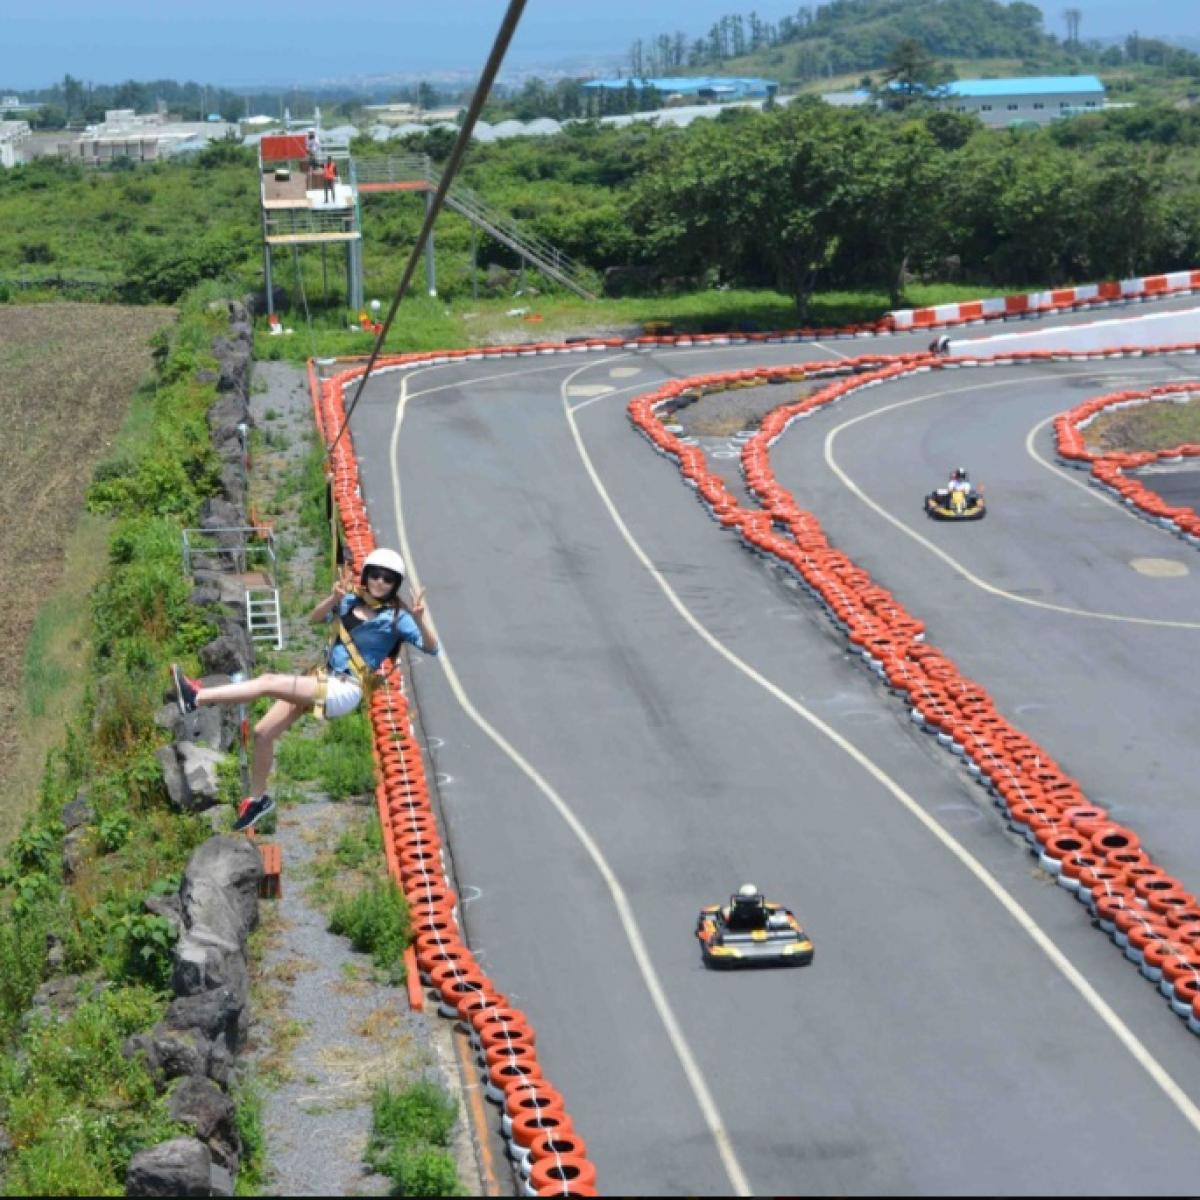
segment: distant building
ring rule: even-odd
[[[756,77],[665,77],[634,79],[603,79],[589,81],[583,85],[585,90],[623,92],[631,85],[638,90],[653,88],[666,98],[677,97],[694,101],[726,101],[769,96],[778,91],[778,82]]]
[[[1046,124],[1058,118],[1105,108],[1104,84],[1094,75],[1026,77],[1000,79],[966,79],[953,81],[947,85],[943,106],[955,111],[977,115],[986,126],[1005,126],[1016,124]]]
[[[28,112],[33,112],[44,106],[41,102],[22,102],[18,96],[9,94],[0,98],[0,115],[7,112],[15,113]]]
[[[26,149],[31,137],[31,129],[29,123],[23,120],[5,121],[0,119],[0,167],[11,168],[27,159]]]
[[[197,122],[168,122],[164,113],[136,114],[133,109],[106,110],[104,122],[87,128],[77,139],[57,143],[60,157],[87,165],[103,165],[118,159],[137,161],[156,161],[178,152],[189,152],[201,149],[210,142],[222,140],[231,132],[237,133],[237,126],[217,119]]]
[[[368,114],[370,118],[380,124],[387,125],[397,125],[415,121],[418,117],[420,111],[417,105],[410,103],[391,103],[387,104],[369,105],[364,106],[364,112]]]

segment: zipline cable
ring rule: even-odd
[[[468,146],[477,120],[487,98],[523,11],[527,0],[511,0],[495,39],[490,54],[431,203],[383,325],[377,337],[365,370],[359,381],[341,426],[327,451],[327,459],[331,458],[373,370],[398,309],[410,283],[420,257]]]

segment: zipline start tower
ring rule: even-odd
[[[427,211],[442,178],[426,156],[388,157],[353,160],[345,143],[322,149],[316,130],[261,137],[259,155],[265,278],[268,313],[274,319],[273,248],[289,245],[295,257],[303,246],[345,243],[348,308],[362,310],[364,294],[360,198],[373,193],[406,192],[422,194]],[[471,278],[476,276],[479,237],[481,233],[518,256],[522,272],[530,266],[585,299],[595,300],[592,275],[554,246],[491,205],[462,184],[455,182],[446,193],[445,205],[467,219],[471,227]],[[430,296],[437,294],[432,230],[425,246],[427,286]],[[328,162],[336,168],[336,179],[328,187],[325,175]]]
[[[259,145],[260,187],[264,249],[264,267],[268,315],[274,317],[272,253],[277,246],[292,246],[294,254],[304,246],[342,243],[345,249],[348,307],[359,310],[363,303],[363,260],[359,206],[348,152],[344,149],[322,151],[314,131],[263,136]],[[337,173],[331,184],[325,179],[329,163]]]

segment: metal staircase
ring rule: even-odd
[[[446,204],[494,239],[517,254],[522,260],[584,299],[596,300],[590,273],[544,238],[524,228],[510,216],[487,202],[465,184],[453,183],[446,195]],[[388,156],[390,157],[351,160],[351,180],[356,192],[399,190],[436,190],[442,178],[426,156]]]

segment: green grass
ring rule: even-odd
[[[350,715],[323,723],[317,737],[288,736],[279,743],[276,761],[276,776],[280,781],[296,784],[311,784],[340,801],[355,795],[370,794],[374,788],[374,765],[371,750],[369,726],[360,710]]]
[[[21,1038],[16,1052],[0,1062],[0,1103],[12,1149],[5,1162],[4,1192],[9,1195],[122,1195],[128,1161],[137,1151],[183,1132],[167,1115],[165,1098],[158,1096],[143,1059],[125,1059],[119,1050],[125,1038],[153,1023],[165,1009],[165,1001],[145,988],[112,988],[84,1001],[64,1023],[35,1023]]]
[[[394,986],[403,983],[405,978],[404,951],[411,941],[411,928],[406,900],[393,880],[389,878],[375,878],[360,891],[337,898],[333,906],[329,927],[332,932],[349,938],[355,950],[371,954],[376,967]]]
[[[452,1157],[447,1150],[457,1118],[457,1104],[442,1088],[425,1080],[398,1089],[385,1084],[376,1089],[372,1102],[373,1113],[372,1130],[366,1156],[368,1165],[392,1179],[392,1194],[398,1196],[455,1196],[463,1194]]]
[[[399,353],[467,347],[501,341],[535,341],[572,334],[612,335],[613,330],[639,332],[647,323],[664,324],[677,333],[793,329],[799,324],[792,298],[773,290],[707,289],[664,296],[587,301],[570,295],[552,294],[514,299],[442,302],[421,295],[404,300],[385,344],[385,353]],[[890,309],[885,290],[864,289],[815,293],[806,326],[816,328],[873,322]],[[313,336],[319,357],[366,356],[372,351],[373,339],[368,333],[343,331],[340,316],[315,314]],[[1004,295],[1009,289],[973,284],[913,284],[906,290],[905,307],[920,307]],[[302,362],[310,355],[310,341],[303,327],[304,314],[288,313],[283,321],[297,329],[293,337],[274,337],[261,330],[256,334],[256,355]],[[525,316],[511,317],[506,314],[515,307],[529,310]]]
[[[266,1158],[266,1138],[263,1120],[264,1094],[262,1085],[246,1067],[241,1066],[237,1081],[231,1090],[235,1106],[234,1121],[241,1143],[241,1156],[234,1195],[243,1196],[262,1196],[267,1181]]]
[[[1098,417],[1085,431],[1089,448],[1094,451],[1155,451],[1168,449],[1184,444],[1200,444],[1200,401],[1192,399],[1184,403],[1156,402]]]

